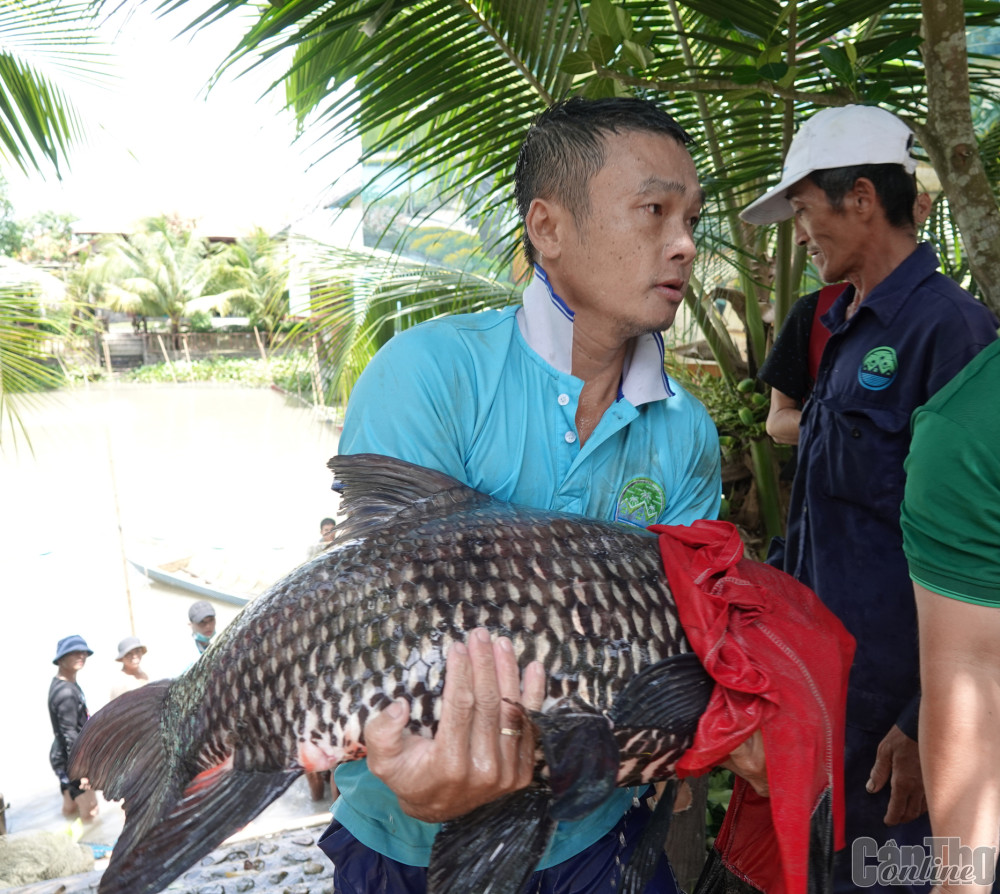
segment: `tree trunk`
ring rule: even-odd
[[[926,71],[928,110],[926,126],[915,128],[934,166],[961,232],[973,277],[982,291],[986,304],[1000,316],[1000,213],[979,154],[971,116],[964,6],[962,0],[922,0],[924,43],[922,49]]]

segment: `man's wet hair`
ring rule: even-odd
[[[522,223],[534,198],[554,199],[569,211],[578,227],[590,213],[589,184],[591,179],[606,163],[608,135],[639,131],[669,136],[683,146],[691,142],[691,138],[674,119],[649,100],[622,97],[593,99],[575,97],[552,105],[535,120],[522,143],[515,169],[515,198]],[[529,265],[535,262],[535,249],[524,229],[523,248]]]
[[[808,179],[824,191],[832,207],[839,211],[843,206],[844,197],[852,189],[859,178],[865,178],[871,181],[875,188],[876,194],[883,207],[888,223],[893,227],[902,229],[915,228],[914,207],[918,190],[915,176],[909,173],[899,164],[870,164],[818,170],[809,174]]]

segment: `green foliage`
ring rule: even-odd
[[[73,215],[51,211],[42,211],[23,221],[21,237],[22,244],[18,254],[19,259],[26,263],[64,263],[69,259],[71,250],[75,247],[72,227]]]
[[[480,238],[463,231],[434,226],[424,226],[408,229],[396,251],[402,256],[452,269],[489,277],[493,272],[495,261],[486,256]]]
[[[33,394],[58,387],[63,379],[61,371],[47,349],[50,340],[63,334],[64,328],[58,320],[46,320],[41,306],[29,284],[22,289],[0,287],[0,445],[4,442],[5,431],[16,437],[19,432],[26,437],[17,415],[17,403],[29,402]]]
[[[285,248],[270,238],[264,230],[257,228],[248,235],[240,238],[232,245],[225,248],[214,260],[214,268],[206,289],[210,296],[196,300],[193,304],[203,309],[212,308],[223,314],[247,315],[251,327],[267,333],[277,332],[289,308],[288,285],[288,263]]]
[[[235,384],[257,388],[266,388],[273,384],[312,403],[313,396],[309,371],[310,360],[307,354],[298,352],[285,354],[273,355],[266,361],[259,358],[219,358],[146,365],[123,374],[123,380],[138,383],[209,382]]]
[[[172,218],[160,217],[145,220],[142,230],[129,236],[115,236],[104,242],[98,249],[105,261],[100,267],[104,299],[111,309],[149,317],[165,316],[170,322],[170,332],[179,334],[181,318],[197,310],[210,310],[224,299],[220,296],[208,293],[207,286],[216,274],[215,257],[218,251],[205,240],[194,236],[190,224]]]
[[[7,194],[8,186],[6,179],[0,174],[0,256],[15,257],[19,254],[24,240],[23,225],[16,220],[14,207],[10,201]]]
[[[459,269],[410,261],[399,256],[346,250],[303,239],[294,248],[308,272],[311,285],[311,314],[286,336],[288,343],[308,343],[315,352],[322,372],[326,403],[345,402],[354,383],[375,352],[397,331],[441,315],[500,307],[516,299],[518,293],[513,286]]]
[[[69,151],[83,136],[83,124],[69,97],[66,86],[71,80],[105,82],[109,69],[107,51],[94,36],[95,5],[88,0],[21,0],[0,3],[0,118],[0,161],[17,165],[22,171],[41,170],[46,162],[58,171]]]
[[[213,330],[212,317],[210,313],[206,311],[194,311],[188,319],[188,329],[192,332],[210,332]]]
[[[709,850],[714,843],[722,824],[732,793],[734,777],[730,770],[714,769],[709,773],[709,784],[706,809],[706,846]]]

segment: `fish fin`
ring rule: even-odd
[[[632,678],[616,697],[608,715],[615,727],[660,729],[681,734],[694,733],[700,718],[705,710],[715,684],[695,654],[690,652],[669,657],[645,668]]]
[[[168,764],[166,746],[160,731],[161,715],[172,680],[160,680],[123,694],[110,702],[87,721],[73,747],[69,763],[70,778],[87,778],[92,788],[101,791],[108,800],[125,799],[129,818],[119,840],[139,837],[155,820],[163,773],[154,771]]]
[[[557,824],[549,812],[551,795],[547,788],[532,785],[483,806],[460,818],[443,824],[434,841],[427,876],[427,894],[520,894],[544,853]]]
[[[832,791],[828,787],[822,794],[810,818],[810,838],[808,864],[808,894],[831,894],[833,887],[834,829],[832,807]]]
[[[473,489],[444,473],[378,454],[335,455],[326,465],[336,475],[332,488],[342,494],[341,506],[347,517],[337,526],[334,543],[343,543],[381,530],[386,523],[396,518],[418,517],[431,513],[440,515],[443,503],[451,511],[492,502],[492,498]]]
[[[619,881],[618,894],[642,894],[656,870],[657,864],[663,852],[673,814],[673,808],[677,793],[678,784],[677,780],[669,780],[666,785],[641,836],[632,853]]]
[[[619,748],[607,718],[593,707],[574,698],[565,698],[547,712],[531,712],[530,717],[538,730],[549,771],[549,781],[553,797],[551,815],[558,820],[573,820],[581,818],[594,810],[609,797],[615,788],[619,763]]]
[[[210,768],[191,780],[165,742],[162,727],[166,698],[173,681],[165,680],[151,683],[115,698],[86,722],[69,758],[72,778],[85,777],[110,800],[124,799],[126,821],[100,885],[100,894],[150,894],[163,888],[193,862],[210,851],[284,791],[300,771],[283,771],[269,774],[234,771],[228,763]]]
[[[152,894],[161,890],[196,862],[221,844],[285,791],[301,773],[285,770],[268,773],[233,770],[228,762],[203,772],[192,780],[170,812],[148,829],[140,841],[128,840],[123,850],[121,838],[116,844],[99,888],[99,894]]]

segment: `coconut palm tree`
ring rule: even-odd
[[[190,228],[175,220],[164,217],[146,219],[138,232],[128,236],[114,236],[101,245],[101,254],[106,257],[104,295],[110,309],[138,315],[168,318],[171,332],[178,348],[181,319],[191,311],[207,309],[222,300],[219,294],[208,291],[208,285],[216,275],[218,249],[211,247],[207,241],[193,235]]]
[[[64,85],[70,80],[104,78],[109,53],[94,36],[92,5],[84,0],[8,0],[0,5],[0,173],[8,166],[43,173],[48,167],[58,172],[66,165],[70,150],[83,134],[83,124]],[[55,334],[40,331],[38,304],[25,298],[25,290],[16,288],[0,291],[0,439],[2,443],[5,419],[15,431],[20,425],[9,396],[40,390],[53,384],[54,376],[41,349],[43,341]]]
[[[378,183],[418,182],[437,186],[438,202],[460,202],[470,219],[488,223],[500,256],[510,262],[517,252],[516,221],[510,213],[511,179],[519,138],[535,115],[556,100],[578,93],[594,96],[636,93],[661,100],[695,139],[693,152],[709,196],[698,269],[687,298],[730,383],[754,374],[767,349],[768,331],[760,307],[773,304],[778,323],[799,291],[806,265],[803,253],[793,250],[790,224],[756,230],[739,222],[738,211],[775,179],[798,118],[819,107],[859,102],[883,104],[910,121],[939,169],[948,169],[957,148],[975,143],[965,96],[972,94],[995,103],[995,62],[960,50],[960,59],[943,52],[956,44],[955,29],[996,24],[1000,7],[984,0],[944,0],[928,16],[918,0],[845,0],[836,4],[814,0],[590,0],[481,0],[475,4],[452,0],[275,0],[264,6],[225,64],[242,66],[278,53],[294,53],[285,80],[286,95],[309,139],[332,150],[342,141],[362,137],[365,161],[384,160]],[[1000,219],[993,193],[966,189],[960,183],[986,183],[986,174],[967,171],[941,180],[965,216],[964,231],[970,262],[993,306],[1000,307],[1000,241],[991,236]],[[754,418],[750,454],[761,497],[774,492],[775,464],[758,418]],[[739,351],[712,307],[721,288],[744,325],[746,348]],[[242,0],[219,0],[196,22],[199,27],[246,7]],[[948,90],[929,91],[941,70],[970,76]],[[780,530],[783,514],[775,500],[765,504],[768,531]],[[412,302],[423,307],[427,293],[415,278]],[[406,300],[401,297],[391,314],[405,318]],[[975,168],[976,153],[963,152],[968,165]],[[465,285],[456,279],[456,307]],[[745,410],[763,416],[762,402]]]
[[[288,262],[286,246],[274,240],[262,228],[256,228],[247,235],[239,238],[217,256],[214,277],[210,287],[215,295],[213,307],[224,315],[231,312],[247,315],[250,325],[268,334],[274,332],[288,311]]]
[[[956,12],[960,27],[980,28],[998,21],[997,4],[978,0],[926,4],[877,0],[825,3],[800,0],[670,0],[614,4],[609,0],[593,0],[587,5],[561,0],[489,0],[475,4],[436,0],[405,3],[381,0],[279,1],[266,5],[228,61],[231,66],[292,49],[295,54],[285,81],[287,95],[310,139],[332,149],[336,141],[365,137],[365,158],[392,157],[391,169],[404,179],[429,178],[440,186],[441,201],[465,197],[471,210],[488,213],[508,204],[509,184],[518,137],[532,117],[554,100],[579,91],[593,96],[636,92],[663,99],[696,139],[696,156],[724,224],[713,237],[717,245],[734,250],[734,261],[761,257],[758,234],[744,231],[735,218],[736,211],[778,170],[798,112],[851,102],[879,102],[906,117],[924,139],[939,168],[947,167],[941,131],[954,132],[956,119],[939,128],[928,104],[928,84],[944,66],[953,74],[962,66],[942,55],[942,43],[953,48]],[[746,291],[760,299],[771,290],[770,276],[778,276],[779,317],[800,271],[790,262],[790,242],[783,235],[775,246],[769,232],[763,240],[780,261],[762,286]],[[994,60],[964,54],[971,78],[966,92],[996,100]],[[218,0],[199,24],[247,7],[241,0]],[[515,250],[512,220],[502,241],[511,255]],[[756,323],[750,320],[752,350],[760,348]],[[995,202],[989,196],[987,211],[996,215]]]

